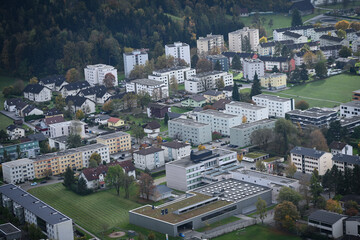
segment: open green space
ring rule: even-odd
[[[267,154],[259,152],[249,152],[251,153],[247,153],[245,156],[249,158],[255,158],[253,159],[257,158],[267,155]]]
[[[226,224],[234,222],[240,220],[240,218],[234,216],[230,216],[232,217],[226,218],[224,219],[214,223],[210,224],[209,225],[202,228],[195,230],[199,232],[204,232],[217,227],[222,226]]]
[[[182,113],[189,112],[189,109],[184,108],[180,107],[172,106],[171,108],[171,112],[182,114]]]
[[[274,93],[275,92],[265,92],[268,94],[277,95],[283,97],[293,98],[297,101],[304,100],[309,103],[310,107],[333,107],[338,106],[342,103],[347,102],[352,100],[352,91],[360,89],[360,76],[357,75],[341,74],[339,75],[333,76],[326,79],[313,82],[301,85],[295,86],[290,89]]]
[[[260,225],[255,225],[249,227],[226,234],[212,239],[215,240],[245,240],[249,239],[254,240],[272,240],[274,239],[279,240],[300,240],[301,238],[297,236],[286,234],[288,233],[281,232],[275,229],[274,229]]]
[[[239,73],[233,73],[233,80],[237,81],[235,80],[241,80],[243,76],[243,73],[241,72]]]
[[[185,90],[185,85],[183,84],[178,84],[178,90]]]
[[[251,88],[242,88],[244,89],[240,89],[240,93],[250,93],[251,92]]]

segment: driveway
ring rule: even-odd
[[[23,118],[16,116],[15,112],[10,112],[3,110],[1,110],[0,113],[4,115],[13,120],[23,120],[23,124],[29,127],[30,129],[35,130],[35,126],[32,125],[28,123],[24,122],[24,118]]]
[[[58,180],[58,177],[56,177],[52,176],[49,180],[45,180],[48,182],[41,184],[40,181],[37,181],[38,184],[34,186],[31,186],[31,184],[32,182],[27,181],[27,182],[20,184],[17,185],[19,186],[26,191],[28,191],[30,189],[39,187],[44,186],[55,184],[61,182],[63,182],[63,180]]]

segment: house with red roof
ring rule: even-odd
[[[108,123],[108,127],[114,129],[115,129],[124,125],[125,124],[124,120],[118,118],[112,117],[110,117],[107,122]]]

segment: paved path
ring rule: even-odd
[[[166,182],[166,177],[160,177],[162,178],[155,179],[154,182],[155,185],[158,185],[164,182]]]
[[[30,129],[35,130],[35,127],[34,126],[30,124],[25,122],[23,118],[17,117],[15,114],[15,112],[10,112],[3,110],[1,110],[0,113],[13,120],[23,120],[23,124],[29,127]]]

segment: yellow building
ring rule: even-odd
[[[226,97],[226,95],[222,92],[214,90],[209,90],[205,92],[204,91],[203,95],[206,99],[207,104],[208,103],[212,103],[217,101],[221,99],[225,99]]]
[[[272,89],[278,89],[285,88],[287,83],[287,75],[283,73],[272,73],[270,74],[265,74],[265,76],[260,79],[261,87]]]
[[[107,145],[109,149],[109,153],[111,154],[123,151],[126,151],[131,149],[131,138],[130,134],[124,132],[118,131],[120,132],[115,132],[110,134],[102,135],[97,137],[97,143],[99,143]]]
[[[112,118],[108,119],[108,127],[111,128],[115,129],[116,128],[124,125],[125,124],[124,120],[118,119],[120,118],[110,117]]]

